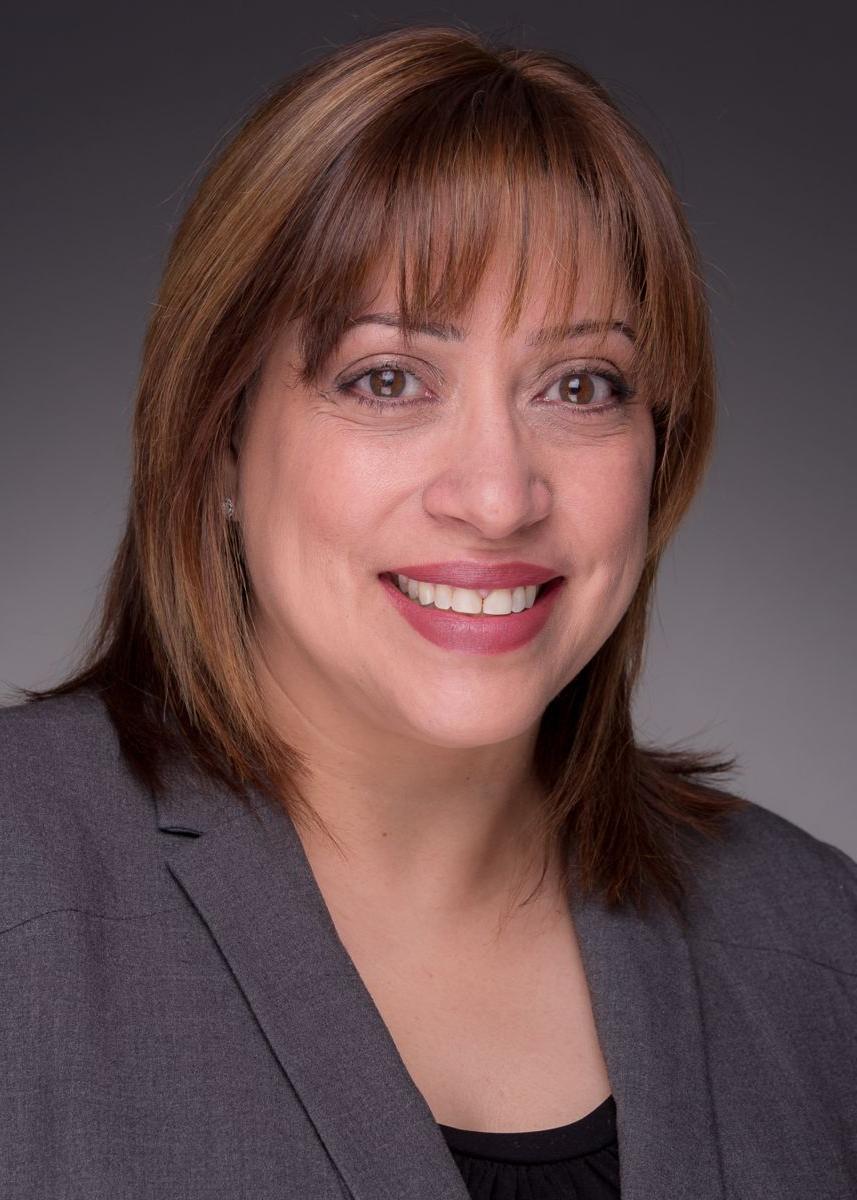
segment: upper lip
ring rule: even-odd
[[[489,564],[463,560],[406,565],[392,568],[389,573],[405,575],[409,578],[436,584],[445,583],[458,587],[472,589],[487,588],[491,589],[542,584],[557,577],[559,573],[553,568],[523,561]]]

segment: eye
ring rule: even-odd
[[[554,398],[560,406],[566,406],[583,410],[599,410],[610,409],[628,399],[634,393],[619,375],[604,369],[597,371],[585,369],[578,369],[561,375],[544,395],[546,399],[551,399],[551,393],[556,389],[557,394]]]
[[[375,407],[392,407],[428,399],[424,386],[416,375],[396,362],[386,362],[367,367],[362,373],[352,376],[338,384],[336,390],[351,396],[360,403]],[[363,380],[368,380],[368,393],[354,386]],[[420,387],[407,392],[407,379],[415,381]]]
[[[440,401],[423,383],[419,376],[396,361],[384,361],[367,367],[336,384],[335,391],[353,399],[360,405],[382,411],[424,404],[436,404]],[[636,393],[620,375],[602,367],[598,369],[577,368],[560,375],[543,395],[549,405],[582,417],[597,417],[618,408]],[[354,386],[364,380],[369,381],[367,390]],[[552,400],[550,393],[558,389],[558,395]],[[414,381],[409,388],[408,380]]]

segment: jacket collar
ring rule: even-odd
[[[387,1027],[339,937],[291,819],[255,793],[250,799],[258,822],[230,791],[181,772],[157,803],[160,830],[200,835],[171,839],[165,861],[215,938],[279,1063],[299,1097],[355,1200],[468,1200],[467,1189],[425,1099],[407,1071]],[[623,1200],[665,1200],[680,1195],[700,1200],[724,1200],[714,1112],[709,1088],[698,989],[689,948],[677,919],[662,909],[644,918],[629,910],[616,912],[571,890],[570,905],[591,995],[594,1017],[616,1105]]]

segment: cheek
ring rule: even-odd
[[[383,495],[383,472],[357,447],[351,448],[333,435],[305,445],[303,455],[290,466],[290,478],[294,481],[285,499],[292,520],[298,527],[296,534],[310,559],[304,566],[317,569],[319,552],[329,548],[334,562],[341,571],[344,558],[357,557],[377,530],[379,519],[379,503]]]
[[[276,431],[266,438],[260,437],[245,458],[242,494],[246,508],[245,539],[250,576],[260,585],[266,579],[280,595],[290,594],[297,579],[304,586],[336,582],[335,573],[342,570],[342,558],[351,552],[357,554],[372,523],[371,473],[354,455],[344,454],[335,437],[316,437],[308,430],[293,429]]]
[[[647,542],[649,505],[654,461],[653,446],[649,440],[641,438],[639,442],[602,447],[604,453],[591,455],[577,464],[577,469],[570,473],[564,501],[567,517],[569,558],[575,572],[599,582],[602,588],[617,588],[621,593],[620,602],[630,599],[643,566]]]

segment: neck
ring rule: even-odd
[[[381,911],[399,912],[440,927],[489,913],[500,914],[521,901],[540,882],[543,850],[532,825],[543,799],[531,768],[538,723],[505,742],[459,748],[433,745],[389,728],[373,728],[344,706],[337,707],[305,687],[300,710],[261,664],[268,717],[286,742],[298,751],[310,768],[300,783],[301,794],[331,836],[304,821],[298,831],[317,879],[348,890],[354,901]]]

